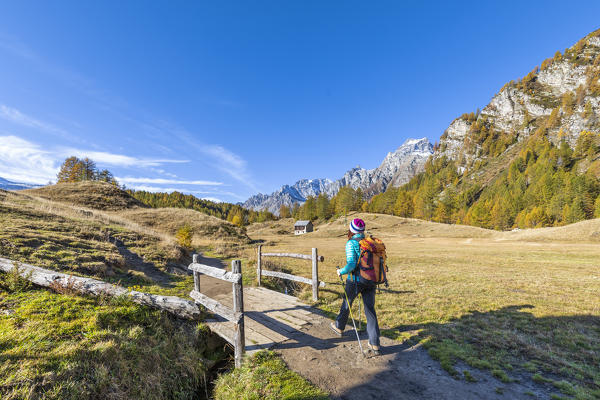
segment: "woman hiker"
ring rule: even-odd
[[[343,300],[340,311],[335,321],[331,323],[331,328],[338,336],[342,335],[348,319],[349,313],[349,308],[358,294],[362,294],[363,303],[367,320],[367,331],[369,339],[369,348],[378,355],[380,347],[380,331],[374,306],[375,302],[376,284],[366,284],[359,281],[358,271],[353,271],[356,269],[360,256],[360,248],[359,244],[360,240],[364,239],[365,224],[362,219],[356,218],[351,221],[348,233],[348,240],[345,247],[346,251],[347,264],[344,268],[336,270],[339,276],[348,274],[347,281],[345,286],[346,296]],[[347,304],[346,297],[351,304]]]

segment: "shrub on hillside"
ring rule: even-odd
[[[186,224],[177,230],[176,237],[177,243],[182,247],[186,248],[187,249],[191,249],[192,247],[192,241],[193,231],[190,225]]]

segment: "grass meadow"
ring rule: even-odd
[[[553,228],[542,231],[494,232],[472,227],[444,225],[372,214],[360,214],[373,234],[387,243],[390,289],[383,288],[377,297],[376,308],[383,334],[392,338],[422,343],[451,375],[467,381],[472,378],[457,367],[461,362],[486,370],[501,381],[528,379],[549,386],[566,398],[600,399],[600,242],[595,242],[600,226],[600,221],[585,221],[583,229],[575,224],[566,232],[563,226],[559,232],[560,241],[553,239]],[[344,266],[345,223],[342,219],[319,226],[316,232],[300,236],[281,233],[292,220],[267,223],[248,229],[251,238],[264,240],[263,251],[290,251],[308,254],[313,246],[326,258],[319,268],[320,279],[328,283],[322,291],[318,306],[333,316],[340,309],[342,293],[334,266]],[[290,259],[270,259],[271,264],[295,274],[310,276],[310,262]],[[255,251],[245,251],[249,266],[243,272],[254,277]],[[300,296],[309,302],[311,289],[305,286]]]

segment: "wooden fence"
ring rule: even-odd
[[[193,262],[188,268],[193,271],[194,279],[194,290],[190,291],[190,295],[195,301],[214,313],[234,323],[234,332],[233,339],[227,337],[223,337],[233,345],[234,349],[235,367],[240,367],[243,355],[245,351],[244,316],[243,297],[243,290],[241,268],[241,260],[232,260],[232,271],[228,272],[225,270],[201,264],[198,263],[198,255],[193,255]],[[233,309],[228,308],[219,302],[201,293],[200,280],[200,274],[206,275],[232,283],[233,291]]]
[[[312,248],[312,254],[308,255],[291,253],[262,253],[262,245],[258,245],[257,270],[257,275],[258,285],[261,286],[261,276],[270,276],[290,280],[312,285],[312,293],[313,301],[318,301],[318,288],[326,286],[324,282],[318,280],[318,263],[324,261],[324,256],[319,257],[317,248]],[[312,262],[312,279],[276,271],[266,270],[262,269],[262,257],[284,257],[311,260]]]

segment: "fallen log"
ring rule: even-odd
[[[131,290],[115,285],[95,279],[70,275],[63,273],[49,270],[23,263],[14,261],[0,257],[0,271],[9,272],[13,271],[17,264],[20,276],[39,286],[52,288],[55,284],[68,289],[74,290],[80,293],[95,296],[109,296],[113,297],[122,296],[128,296],[133,302],[169,312],[179,317],[190,319],[197,319],[200,315],[200,310],[196,304],[192,301],[183,299],[175,296],[167,296],[150,294]]]

